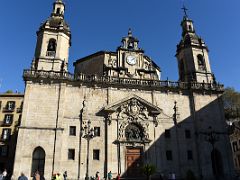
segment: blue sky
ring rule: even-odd
[[[175,56],[176,46],[181,37],[181,30],[180,23],[184,14],[181,9],[183,0],[65,0],[66,6],[66,12],[65,17],[71,28],[72,34],[72,46],[70,50],[69,70],[73,73],[73,66],[72,64],[75,60],[100,50],[106,50],[115,51],[120,44],[122,37],[126,35],[129,27],[131,27],[134,35],[140,40],[140,47],[144,49],[147,55],[151,57],[161,68],[162,72],[162,79],[178,80],[177,62]],[[0,20],[1,24],[0,33],[0,93],[9,89],[13,90],[24,91],[24,82],[22,78],[23,69],[29,68],[34,54],[36,39],[36,32],[41,22],[45,21],[51,12],[53,0],[26,0],[22,1],[18,0],[1,0]],[[196,31],[206,42],[210,50],[210,61],[212,69],[218,81],[222,83],[226,86],[231,86],[240,92],[240,60],[239,56],[240,48],[239,42],[240,42],[240,0],[185,0],[185,3],[189,10],[188,13],[191,19],[193,19]]]

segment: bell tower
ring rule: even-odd
[[[210,63],[208,54],[209,52],[208,48],[202,38],[197,35],[194,28],[193,21],[188,17],[187,13],[187,9],[184,7],[181,9],[183,9],[185,14],[181,23],[182,29],[182,38],[180,42],[177,46],[177,50],[176,55],[178,61],[179,77],[179,81],[186,82],[212,83],[215,81],[214,76],[211,71]]]
[[[60,0],[56,0],[53,4],[53,9],[50,17],[42,24],[37,32],[37,42],[36,46],[34,59],[32,63],[32,70],[54,71],[59,72],[68,72],[68,67],[69,49],[71,45],[71,34],[70,29],[64,18],[65,8],[65,4]]]

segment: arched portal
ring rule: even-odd
[[[212,150],[211,154],[212,166],[213,174],[216,176],[222,176],[224,174],[223,171],[223,167],[221,154],[217,149],[213,149],[215,150]]]
[[[43,176],[44,176],[45,159],[45,155],[46,157],[44,149],[40,147],[38,147],[34,149],[32,156],[32,166],[31,175],[35,175],[33,174],[37,171],[39,171],[40,175]]]

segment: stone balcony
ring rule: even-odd
[[[143,79],[123,78],[107,76],[103,76],[99,77],[95,75],[76,74],[72,74],[67,72],[42,71],[26,70],[24,70],[23,77],[25,81],[38,80],[43,82],[44,81],[58,81],[60,80],[66,82],[78,82],[82,84],[84,83],[89,84],[103,86],[110,86],[128,88],[144,88],[157,90],[163,88],[171,90],[171,89],[180,90],[188,90],[190,89],[195,90],[199,90],[214,91],[223,92],[225,87],[221,84],[217,83],[207,83],[187,82],[171,81],[165,80],[167,81],[153,80]]]

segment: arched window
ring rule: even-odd
[[[32,169],[31,171],[32,177],[36,171],[39,171],[40,175],[43,176],[44,176],[45,159],[45,151],[42,149],[44,148],[38,147],[33,151],[32,158]]]
[[[184,62],[183,61],[185,60],[181,59],[179,62],[179,68],[180,80],[183,81],[184,81],[185,70],[184,66]]]
[[[200,54],[198,54],[197,57],[199,70],[206,70],[205,63],[203,56]]]
[[[150,64],[148,62],[144,62],[144,68],[145,70],[149,70],[150,68]]]
[[[55,39],[50,39],[48,44],[47,51],[47,56],[55,56],[56,50],[56,48],[57,44]]]
[[[189,27],[189,31],[192,31],[192,26],[191,25],[187,26]]]
[[[58,14],[59,16],[60,12],[60,8],[57,8],[56,14]]]

